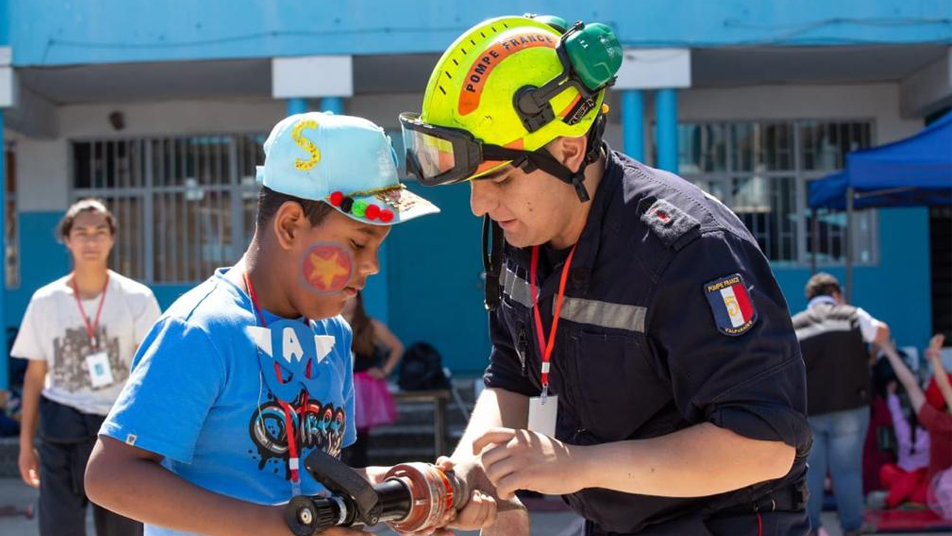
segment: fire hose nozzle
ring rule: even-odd
[[[392,467],[381,482],[372,486],[360,477],[354,470],[322,451],[316,450],[306,458],[305,466],[310,474],[328,489],[330,496],[295,496],[285,508],[285,522],[296,536],[308,536],[335,526],[375,525],[382,521],[398,531],[413,532],[435,528],[448,512],[463,508],[469,498],[469,488],[465,480],[451,471],[444,471],[432,464],[413,462]]]
[[[414,532],[436,527],[439,522],[448,512],[461,509],[469,499],[469,489],[465,482],[451,471],[445,472],[432,464],[422,463],[407,463],[391,467],[384,480],[396,479],[404,483],[410,493],[412,506],[405,518],[387,522],[393,529],[404,532]]]

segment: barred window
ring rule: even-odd
[[[4,146],[5,179],[6,177],[5,204],[5,266],[6,288],[18,288],[20,284],[20,266],[18,220],[17,205],[17,185],[15,153],[13,142],[9,142]]]
[[[816,243],[818,262],[826,264],[844,262],[846,215],[842,213],[819,211],[818,236],[814,237],[813,215],[807,204],[807,186],[809,182],[842,168],[846,152],[871,146],[872,124],[868,121],[799,121],[708,122],[679,124],[679,156],[680,174],[725,203],[741,218],[771,261],[782,263],[809,263]],[[852,229],[854,263],[876,263],[877,214],[874,209],[855,212]]]
[[[119,222],[118,240],[111,258],[111,267],[120,273],[149,284],[190,284],[208,277],[216,267],[230,265],[239,259],[253,234],[257,190],[254,165],[263,161],[264,134],[235,134],[182,137],[81,141],[73,142],[73,186],[71,194],[74,201],[86,197],[101,197],[115,214]]]

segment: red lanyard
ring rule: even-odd
[[[275,398],[284,411],[289,457],[288,463],[291,474],[292,483],[297,487],[300,481],[299,472],[300,460],[296,443],[296,431],[293,427],[291,406],[276,397]],[[257,297],[248,272],[246,270],[243,275],[246,286],[256,314],[261,326],[267,328],[266,323],[259,307]],[[299,426],[303,426],[308,402],[308,391],[303,389],[303,398],[299,414]],[[279,382],[284,382],[280,366],[275,362],[275,371]],[[311,361],[307,365],[306,376],[311,377]],[[296,490],[295,495],[300,493]]]
[[[103,288],[95,319],[92,324],[84,309],[76,281],[75,271],[71,281],[74,292],[74,296],[77,302],[82,317],[85,324],[86,330],[91,342],[92,349],[97,352],[99,348],[98,339],[96,333],[98,329],[101,315],[106,297],[109,280],[109,273],[106,274],[106,283]]]
[[[539,251],[539,246],[534,246],[532,251],[530,281],[530,288],[535,322],[542,358],[541,377],[543,398],[548,395],[550,360],[554,347],[559,319],[563,302],[567,278],[575,250],[575,245],[571,250],[561,273],[559,289],[556,301],[556,305],[552,320],[549,337],[546,339],[539,310],[536,281]]]

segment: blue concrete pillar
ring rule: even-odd
[[[0,260],[3,260],[0,264],[0,389],[9,389],[9,359],[7,335],[6,311],[5,307],[6,299],[6,236],[5,230],[6,214],[6,203],[5,199],[6,189],[5,163],[4,158],[5,146],[3,132],[3,111],[0,109]]]
[[[331,112],[337,115],[342,115],[345,113],[344,104],[344,99],[341,97],[325,97],[321,99],[321,110],[327,112]]]
[[[656,125],[657,167],[674,173],[678,173],[678,143],[677,120],[677,98],[675,89],[660,89],[656,95]]]
[[[644,161],[644,111],[643,94],[641,90],[623,90],[622,95],[622,122],[624,153],[639,161]]]
[[[288,100],[286,106],[286,112],[288,116],[297,114],[306,113],[308,110],[307,100],[304,98],[293,98]]]

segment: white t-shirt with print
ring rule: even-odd
[[[48,370],[42,394],[50,400],[72,407],[84,413],[103,415],[108,413],[128,378],[133,357],[137,347],[162,312],[149,287],[109,270],[109,279],[96,336],[99,342],[99,351],[106,352],[112,383],[95,386],[86,358],[96,353],[75,297],[69,274],[37,290],[29,303],[11,353],[13,357],[47,361]],[[94,322],[102,294],[82,302],[90,324]]]

